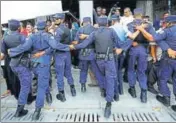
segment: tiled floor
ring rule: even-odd
[[[136,99],[132,99],[130,95],[129,95],[127,91],[128,87],[128,84],[124,83],[124,95],[120,96],[120,102],[113,102],[112,107],[112,114],[110,118],[106,120],[103,116],[103,113],[106,101],[100,96],[100,92],[98,87],[91,87],[87,86],[87,92],[82,94],[80,90],[79,79],[79,70],[73,68],[73,75],[77,92],[77,97],[72,97],[70,93],[70,89],[65,80],[66,97],[67,101],[63,103],[57,100],[56,97],[57,92],[55,80],[53,77],[53,89],[52,93],[53,97],[53,102],[50,107],[46,104],[42,111],[41,117],[38,122],[42,121],[43,122],[80,122],[84,121],[85,122],[112,122],[169,122],[176,122],[176,113],[171,110],[170,108],[166,108],[155,99],[155,95],[148,93],[148,101],[145,105],[141,103],[139,97],[139,93],[138,94]],[[30,105],[26,106],[27,109],[30,109],[28,115],[24,117],[20,118],[14,118],[13,116],[15,111],[16,105],[16,101],[12,95],[1,100],[1,120],[4,122],[31,122],[31,116],[34,110],[35,106],[35,102]],[[1,83],[1,89],[5,88],[5,83]],[[172,105],[174,102],[175,98],[172,98]],[[137,86],[137,92],[141,91],[139,89]],[[89,82],[91,81],[89,76],[88,81]]]

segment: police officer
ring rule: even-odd
[[[32,117],[33,120],[38,120],[40,116],[41,109],[44,105],[44,99],[46,92],[49,87],[50,69],[50,65],[52,49],[55,49],[63,51],[69,51],[69,47],[68,45],[64,45],[56,41],[53,36],[50,35],[44,30],[46,26],[46,23],[43,21],[39,21],[37,24],[37,26],[38,32],[34,34],[31,35],[24,44],[19,46],[15,48],[11,48],[10,51],[10,56],[13,57],[18,55],[24,52],[29,50],[30,48],[32,49],[31,54],[35,54],[35,56],[31,61],[33,73],[37,75],[38,81],[38,85],[36,103],[36,108]],[[58,37],[58,41],[60,41],[60,37]],[[25,82],[27,80],[26,78]],[[52,47],[51,49],[50,46]]]
[[[91,44],[90,44],[85,48],[80,50],[79,55],[80,63],[79,61],[79,66],[81,70],[80,73],[80,79],[81,87],[81,91],[84,92],[86,91],[86,86],[88,70],[89,64],[90,64],[92,70],[95,76],[98,81],[99,85],[101,89],[104,89],[104,83],[103,76],[100,72],[96,63],[95,58],[95,50],[94,52],[95,48],[94,43]],[[82,43],[88,35],[89,36],[94,30],[95,32],[95,28],[91,25],[91,18],[89,17],[84,17],[83,20],[83,27],[80,28],[77,33],[75,39],[77,41],[80,43]]]
[[[114,56],[113,51],[114,49],[119,55],[122,51],[122,50],[119,45],[119,39],[114,30],[110,28],[106,27],[108,23],[107,17],[102,17],[98,18],[98,23],[100,27],[94,32],[90,34],[90,36],[83,42],[75,46],[75,48],[73,45],[73,49],[79,49],[87,47],[87,46],[93,42],[95,42],[96,61],[99,69],[103,73],[105,78],[106,100],[107,101],[105,109],[104,116],[107,118],[109,118],[111,114],[111,102],[113,101],[114,93],[114,85],[116,78],[117,73],[116,72]]]
[[[146,103],[147,101],[147,78],[146,74],[147,64],[147,51],[148,43],[144,36],[137,30],[135,28],[136,25],[140,25],[143,23],[142,19],[142,15],[143,11],[141,8],[138,8],[134,9],[134,17],[135,17],[134,21],[128,24],[128,29],[129,31],[128,36],[132,41],[133,39],[133,44],[131,48],[130,49],[129,53],[128,70],[128,77],[129,85],[130,87],[128,91],[130,95],[134,98],[138,97],[136,95],[135,86],[136,82],[135,69],[135,64],[137,60],[137,73],[136,73],[139,83],[141,90],[140,98],[142,103]],[[154,30],[150,24],[148,24],[147,31],[153,34]]]
[[[158,33],[154,33],[149,34],[145,29],[143,24],[143,26],[138,26],[137,29],[141,31],[149,41],[155,41],[160,44],[161,47],[162,45],[162,50],[164,50],[162,62],[161,61],[161,66],[159,76],[159,89],[160,93],[164,96],[161,96],[157,95],[156,98],[157,100],[166,106],[170,106],[170,96],[171,94],[169,89],[167,85],[167,82],[172,75],[173,73],[173,90],[175,97],[176,95],[176,33],[175,35],[176,29],[176,15],[172,15],[167,17],[166,16],[167,27],[162,32]],[[175,112],[176,110],[176,106],[172,106],[172,108]]]
[[[27,102],[28,95],[30,90],[32,79],[32,75],[30,69],[26,65],[21,63],[20,61],[26,58],[28,54],[29,53],[24,53],[21,55],[19,55],[15,57],[11,57],[11,61],[10,64],[12,71],[16,73],[17,74],[20,81],[20,87],[21,85],[20,93],[18,99],[18,106],[15,114],[14,117],[20,117],[26,115],[28,112],[28,110],[24,110],[24,107]],[[25,43],[25,36],[21,35],[18,30],[20,26],[20,22],[18,20],[12,19],[13,20],[9,20],[8,25],[11,32],[6,36],[4,38],[2,44],[2,53],[5,53],[3,54],[8,55],[8,51],[10,48],[14,48],[20,45],[21,44]]]
[[[58,91],[60,92],[56,95],[57,99],[63,102],[66,101],[64,90],[64,75],[67,79],[68,83],[69,83],[72,96],[76,96],[76,92],[74,84],[74,82],[71,71],[71,56],[70,51],[64,52],[66,51],[62,51],[56,50],[54,56],[55,62],[55,66],[57,78]],[[55,21],[55,25],[57,26],[55,30],[55,34],[54,36],[56,41],[58,41],[58,37],[62,37],[61,38],[61,40],[59,39],[62,44],[70,44],[70,31],[64,24],[65,14],[63,13],[58,13],[54,15]]]
[[[123,77],[122,72],[123,64],[125,57],[125,52],[121,53],[120,55],[116,55],[116,60],[114,61],[116,61],[117,77],[117,82],[115,84],[115,93],[118,93],[117,90],[119,90],[119,95],[120,94],[123,94]],[[113,28],[116,33],[120,39],[121,43],[124,43],[126,40],[126,33],[124,29],[123,28],[123,27],[120,23],[120,16],[114,15],[113,14],[111,18],[112,22],[112,26],[109,28]],[[117,85],[118,84],[120,85]]]

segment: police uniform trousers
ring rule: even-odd
[[[115,88],[115,94],[120,93],[118,92],[123,93],[123,72],[122,72],[124,60],[125,60],[125,56],[122,52],[122,54],[116,55],[115,63],[116,63],[117,78],[116,79],[115,86],[114,90]]]
[[[74,85],[74,82],[71,71],[71,56],[70,52],[63,52],[57,51],[54,56],[55,58],[55,67],[57,79],[57,83],[58,89],[59,91],[63,91],[64,89],[64,76],[66,77],[69,85]]]
[[[23,105],[27,104],[28,95],[31,89],[32,78],[32,74],[30,69],[20,64],[17,66],[11,66],[13,72],[16,73],[20,81],[20,86],[21,86],[19,95],[18,100],[18,105]]]
[[[164,57],[161,62],[161,68],[159,72],[159,89],[160,93],[164,96],[170,96],[171,94],[170,90],[169,89],[167,83],[168,81],[172,76],[173,80],[173,91],[176,96],[176,58],[175,60],[167,57],[168,56],[164,56]]]
[[[136,75],[137,75],[137,80],[138,78],[139,84],[141,89],[147,90],[147,78],[146,74],[147,64],[147,48],[143,47],[145,46],[139,45],[135,47],[132,47],[129,52],[128,70],[128,77],[129,85],[130,87],[134,87],[136,83]],[[137,61],[137,70],[136,72],[135,70],[135,65]],[[136,74],[135,76],[135,71],[136,73]]]
[[[37,66],[32,68],[33,73],[34,73],[37,78],[37,85],[38,83],[37,91],[36,104],[36,108],[42,108],[44,106],[44,102],[47,91],[49,88],[50,71],[50,64],[51,56],[49,55],[45,55],[41,57],[43,57],[43,61],[45,62],[40,62]]]
[[[85,83],[87,82],[87,78],[89,65],[90,65],[90,68],[95,76],[95,77],[98,82],[99,87],[102,89],[104,89],[104,80],[105,82],[103,75],[99,69],[96,62],[95,58],[95,54],[94,51],[91,51],[90,54],[89,54],[85,56],[81,55],[81,53],[79,53],[79,57],[80,61],[79,63],[79,67],[81,71],[80,72],[80,83]]]
[[[97,59],[96,61],[99,69],[100,69],[101,73],[103,73],[105,78],[105,84],[104,84],[106,91],[106,100],[107,102],[111,102],[113,101],[114,93],[114,84],[116,80],[117,75],[116,72],[117,74],[116,69],[115,60],[114,58],[110,60],[106,60],[108,61],[102,59],[102,60]]]

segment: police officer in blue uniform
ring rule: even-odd
[[[114,54],[114,49],[119,55],[122,51],[122,50],[119,45],[119,39],[114,30],[110,28],[106,27],[108,23],[108,21],[107,17],[102,17],[98,18],[98,23],[100,27],[97,30],[90,34],[90,36],[83,42],[75,46],[73,46],[73,49],[79,49],[87,47],[87,46],[93,42],[95,43],[96,60],[98,67],[103,74],[104,74],[105,79],[106,99],[107,103],[106,104],[104,115],[107,118],[109,118],[111,114],[111,102],[113,101],[114,95],[114,85],[116,78],[117,73],[115,65]]]
[[[36,108],[32,117],[33,120],[38,120],[40,116],[41,109],[44,105],[44,99],[46,92],[49,87],[50,69],[51,54],[53,50],[51,48],[63,51],[68,51],[70,50],[68,45],[64,45],[58,42],[61,40],[61,36],[60,38],[58,34],[58,41],[55,40],[53,36],[50,35],[44,30],[46,26],[46,23],[43,21],[39,21],[37,24],[38,33],[33,34],[28,38],[24,44],[19,46],[15,48],[11,48],[9,53],[11,57],[17,56],[18,55],[22,53],[31,49],[31,54],[37,54],[37,56],[36,57],[31,59],[31,64],[32,70],[36,75],[38,79],[38,85],[36,103]]]
[[[28,110],[24,110],[24,107],[27,102],[28,95],[30,91],[32,79],[32,75],[30,69],[26,65],[21,63],[20,61],[25,60],[28,56],[28,52],[27,54],[26,52],[22,54],[14,57],[11,57],[10,65],[13,72],[17,74],[20,81],[20,87],[21,85],[20,93],[18,99],[18,106],[16,112],[14,116],[16,117],[20,117],[26,115],[28,112]],[[10,48],[14,48],[20,45],[21,44],[25,43],[25,36],[21,35],[18,30],[20,26],[20,22],[18,20],[12,19],[13,20],[9,20],[8,24],[10,31],[11,31],[9,35],[5,36],[2,43],[2,53],[6,55],[8,55],[8,51]]]
[[[100,72],[96,63],[95,58],[95,47],[93,42],[92,44],[90,44],[85,48],[80,50],[79,55],[80,63],[79,61],[79,66],[81,70],[80,73],[80,79],[81,87],[81,91],[84,92],[86,91],[86,86],[88,70],[89,65],[90,63],[90,66],[98,82],[101,89],[104,89],[104,83],[103,76]],[[82,43],[88,35],[89,36],[94,30],[95,32],[95,28],[91,25],[91,18],[89,17],[84,17],[83,20],[83,27],[81,27],[78,31],[76,35],[75,40],[79,42],[77,43]]]
[[[59,92],[56,97],[58,97],[56,98],[62,102],[65,102],[66,100],[64,90],[64,75],[67,79],[68,83],[69,83],[72,96],[76,96],[76,92],[74,84],[74,82],[71,71],[71,56],[70,51],[64,51],[56,50],[54,55],[55,63],[55,67],[56,71],[57,79],[58,90]],[[70,37],[70,31],[64,24],[65,14],[63,13],[58,13],[54,15],[56,28],[54,36],[56,41],[60,41],[60,43],[65,44],[70,44],[71,42]],[[61,35],[61,40],[60,38]],[[59,40],[58,38],[59,36]]]
[[[173,75],[173,90],[175,97],[176,95],[176,32],[176,15],[171,15],[166,18],[167,26],[162,32],[158,33],[150,34],[145,30],[145,25],[139,26],[136,28],[141,31],[149,41],[156,41],[161,47],[165,52],[163,53],[160,71],[159,74],[159,89],[160,93],[164,96],[161,96],[157,95],[156,98],[157,100],[166,106],[170,106],[170,96],[171,94],[169,89],[167,85],[167,82],[172,75]],[[175,112],[176,110],[176,106],[172,106],[172,108]]]
[[[126,26],[128,26],[129,33],[131,33],[132,34],[128,34],[130,40],[131,39],[133,42],[133,44],[131,48],[130,49],[129,53],[128,70],[128,77],[129,85],[130,87],[128,91],[130,95],[134,98],[138,97],[136,95],[135,87],[136,83],[135,68],[135,64],[137,60],[137,69],[136,73],[139,83],[141,90],[140,98],[142,103],[146,103],[147,101],[147,78],[146,74],[147,64],[147,51],[148,43],[146,38],[137,30],[135,28],[136,25],[140,25],[143,23],[142,19],[142,15],[143,11],[141,8],[137,8],[135,9],[134,10],[134,17],[135,17],[134,21],[130,23]],[[150,24],[148,24],[147,31],[153,34],[154,30]]]

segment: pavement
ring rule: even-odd
[[[50,106],[45,103],[45,105],[43,109],[39,121],[32,121],[31,118],[33,112],[35,108],[35,101],[30,105],[26,105],[26,107],[29,111],[28,115],[21,118],[17,118],[13,117],[17,106],[17,102],[13,96],[9,96],[5,98],[1,99],[1,121],[4,122],[176,122],[176,113],[172,111],[170,107],[168,109],[156,100],[154,95],[148,92],[148,103],[144,104],[140,102],[140,94],[141,93],[137,93],[137,98],[132,98],[128,93],[128,84],[124,82],[124,95],[120,95],[120,101],[112,103],[112,116],[108,119],[104,118],[103,114],[106,103],[105,99],[100,96],[100,91],[98,87],[91,87],[87,86],[87,93],[82,93],[80,89],[79,78],[79,69],[72,69],[73,76],[75,81],[75,85],[77,92],[77,97],[72,97],[70,92],[70,88],[68,85],[66,79],[65,82],[66,102],[61,102],[56,99],[57,90],[56,81],[53,75],[53,91],[52,89],[53,102]],[[6,86],[4,81],[5,80],[1,79],[1,95],[5,90]],[[172,94],[171,104],[175,104],[175,98]],[[140,92],[139,85],[137,84],[136,88],[138,92]],[[87,84],[91,82],[90,76],[88,76],[88,82]]]

